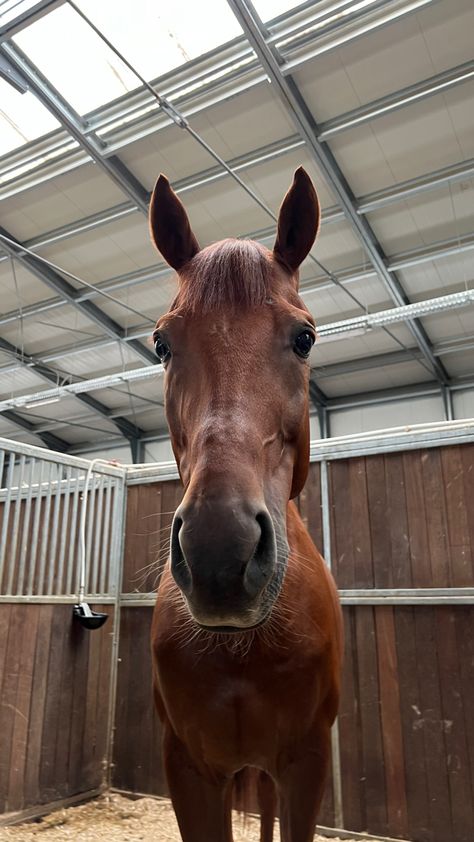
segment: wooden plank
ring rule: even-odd
[[[344,826],[352,831],[361,831],[367,828],[365,809],[365,796],[363,784],[362,741],[362,731],[360,725],[360,713],[358,679],[358,656],[356,642],[355,615],[357,608],[346,605],[343,609],[344,618],[345,646],[340,706],[338,719],[339,725],[342,793],[344,821]]]
[[[108,727],[110,683],[114,616],[114,611],[110,606],[96,605],[93,610],[102,611],[110,614],[110,618],[100,630],[94,633],[101,635],[100,664],[98,683],[97,702],[98,708],[96,721],[97,725],[96,760],[94,779],[97,786],[105,782],[107,773],[106,758],[108,735]]]
[[[128,729],[129,705],[131,708],[132,703],[129,692],[129,673],[131,662],[132,637],[131,630],[131,608],[123,607],[121,611],[120,628],[119,659],[117,677],[117,687],[115,721],[115,731],[112,778],[112,785],[120,789],[130,789],[130,769],[128,759],[129,744]]]
[[[41,799],[40,788],[40,773],[43,721],[46,703],[46,696],[49,691],[47,680],[52,620],[54,609],[53,605],[39,605],[38,626],[37,630],[32,693],[27,744],[27,755],[25,773],[24,796],[24,804],[25,808],[39,803]]]
[[[65,631],[64,624],[65,618],[60,606],[54,606],[52,617],[49,658],[47,678],[47,689],[43,722],[39,784],[39,794],[41,802],[54,800],[58,797],[56,772],[55,768],[56,752],[56,741],[59,723],[58,701],[61,690],[61,672],[63,661],[63,652],[65,645]]]
[[[127,593],[132,591],[134,586],[133,581],[133,577],[136,567],[135,544],[135,533],[138,509],[138,502],[140,491],[140,486],[130,486],[127,490],[125,536],[123,562],[122,587],[122,592]]]
[[[138,534],[141,538],[142,550],[140,555],[145,569],[140,573],[136,574],[137,586],[145,592],[151,592],[157,589],[159,581],[159,575],[169,551],[169,530],[167,526],[163,529],[161,518],[162,490],[159,482],[151,486],[141,487],[140,502],[140,508],[136,526]]]
[[[386,527],[390,535],[391,551],[391,571],[392,587],[405,588],[412,586],[412,580],[408,522],[403,459],[403,453],[385,454],[385,473],[387,506],[386,517]]]
[[[82,776],[85,722],[86,718],[88,674],[90,666],[89,661],[89,641],[88,632],[84,630],[76,622],[73,640],[75,664],[73,673],[72,690],[71,722],[68,753],[68,759],[67,778],[69,782],[68,796],[81,791],[84,786]]]
[[[98,688],[100,680],[101,656],[101,641],[102,631],[98,630],[86,635],[86,643],[88,650],[88,668],[86,684],[86,705],[82,754],[82,763],[81,776],[84,789],[92,789],[97,778],[96,771],[97,764],[98,694]]]
[[[13,727],[8,798],[8,811],[19,810],[25,807],[24,792],[30,708],[33,685],[34,664],[40,605],[22,606],[23,620],[17,633],[21,638],[21,651]]]
[[[414,724],[420,719],[421,711],[417,674],[418,671],[414,613],[419,606],[396,607],[394,614],[399,680],[400,706],[405,764],[406,793],[409,833],[409,838],[415,839],[419,842],[432,842],[432,835],[430,827],[429,801],[426,778],[423,732]]]
[[[348,460],[335,460],[329,464],[329,478],[332,558],[332,569],[339,588],[353,588],[355,584],[354,553],[352,530],[352,507]]]
[[[451,583],[449,564],[448,535],[448,526],[447,522],[445,493],[440,449],[434,448],[424,452],[421,456],[425,498],[426,502],[425,509],[428,543],[430,556],[431,576],[430,587],[449,587]]]
[[[8,796],[12,746],[16,706],[16,700],[21,658],[21,650],[22,636],[18,632],[22,625],[24,606],[14,604],[11,609],[1,692],[0,719],[0,732],[2,740],[2,750],[0,754],[0,813],[8,809]]]
[[[379,606],[374,609],[376,623],[378,668],[379,675],[382,737],[387,797],[387,833],[391,836],[409,837],[409,833],[405,785],[405,761],[403,749],[402,730],[400,711],[400,698],[398,680],[398,669],[393,612],[392,606]]]
[[[368,832],[379,835],[387,835],[387,797],[384,772],[383,746],[382,741],[379,696],[377,652],[375,631],[374,610],[373,606],[358,606],[356,610],[355,623],[358,658],[358,671],[360,714],[360,724],[362,736],[362,755],[367,828]]]
[[[370,530],[370,520],[367,488],[366,461],[364,457],[350,459],[349,475],[351,498],[352,519],[351,524],[352,542],[354,550],[354,586],[363,588],[374,587],[374,576]]]
[[[455,617],[456,606],[436,606],[437,645],[440,674],[439,678],[442,704],[442,713],[445,725],[444,736],[448,761],[448,776],[452,818],[453,838],[456,842],[472,842],[472,833],[474,826],[474,807],[471,797],[471,779],[469,765],[469,756],[466,739],[465,722],[468,717],[473,717],[473,699],[463,699],[461,691],[462,687],[456,638]]]
[[[320,467],[319,463],[312,463],[309,469],[307,481],[298,499],[299,509],[301,515],[304,523],[309,532],[316,547],[322,552],[323,546],[322,523],[321,496],[320,473]]]
[[[387,500],[384,455],[380,455],[368,457],[366,461],[368,508],[370,514],[368,518],[368,525],[370,532],[371,550],[373,561],[373,581],[376,588],[392,588],[392,549],[389,530],[387,528]]]
[[[77,667],[76,660],[76,647],[80,636],[87,633],[74,618],[72,610],[69,606],[60,606],[61,608],[64,642],[61,666],[61,680],[56,701],[57,709],[57,723],[55,749],[55,790],[57,797],[66,797],[70,794],[68,773],[69,767],[69,748],[72,723],[72,716],[74,681],[74,675]]]
[[[429,821],[433,842],[444,842],[453,838],[447,769],[447,761],[444,738],[445,725],[442,710],[439,686],[439,674],[437,653],[435,609],[431,607],[417,606],[414,611],[419,699],[419,713],[411,726],[422,734],[429,808]]]
[[[474,580],[474,548],[471,544],[472,527],[470,528],[468,521],[468,510],[472,519],[472,499],[465,498],[464,464],[461,455],[461,445],[442,449],[441,457],[446,498],[452,585],[456,587],[471,587]],[[467,487],[471,489],[471,481]]]
[[[474,717],[472,713],[474,701],[474,606],[458,606],[454,612],[456,631],[456,642],[459,655],[459,679],[464,712],[464,721],[463,725],[469,761],[471,789],[471,803],[474,803]]]
[[[412,583],[414,587],[431,587],[432,577],[429,553],[427,549],[429,545],[427,532],[424,490],[424,479],[422,470],[421,455],[419,451],[414,451],[403,454],[409,534],[412,576]]]

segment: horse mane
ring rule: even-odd
[[[206,313],[224,308],[233,310],[242,309],[249,309],[263,304],[270,295],[273,281],[273,270],[270,252],[258,243],[251,240],[241,240],[229,238],[207,247],[198,252],[180,272],[180,287],[172,309],[179,308]]]

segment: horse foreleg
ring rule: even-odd
[[[260,842],[272,842],[273,838],[273,830],[277,804],[276,788],[273,780],[269,775],[261,771],[258,778],[257,793],[259,809],[261,819]]]
[[[183,842],[232,842],[231,804],[232,798],[232,782],[221,776],[204,775],[195,765],[185,746],[176,736],[170,728],[166,726],[164,735],[163,748],[164,764],[171,797]]]
[[[282,771],[278,781],[280,792],[280,830],[281,842],[312,842],[316,827],[318,813],[324,790],[330,750],[330,739],[328,734],[320,737],[317,743],[313,745],[291,761]]]

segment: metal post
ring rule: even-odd
[[[343,801],[342,790],[340,745],[338,719],[335,720],[331,732],[331,749],[334,817],[335,827],[340,828],[344,827]],[[331,570],[331,538],[330,515],[330,505],[328,475],[328,461],[322,460],[320,466],[320,476],[323,546],[323,555],[329,569]]]
[[[123,570],[123,559],[125,538],[127,488],[125,474],[120,480],[116,480],[112,521],[112,537],[110,563],[109,592],[115,596],[114,611],[114,620],[110,674],[107,737],[104,774],[104,782],[107,787],[112,786],[113,758],[115,731],[115,718],[119,659],[121,595]]]

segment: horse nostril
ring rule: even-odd
[[[255,597],[259,594],[268,583],[274,574],[276,567],[276,545],[274,528],[271,518],[267,512],[261,512],[256,516],[256,520],[260,528],[261,534],[255,551],[252,557],[245,567],[244,580],[244,585],[246,590],[250,596]]]
[[[192,590],[192,576],[191,571],[186,561],[180,545],[179,535],[183,522],[180,517],[175,515],[173,521],[170,548],[171,572],[179,588],[188,596]]]

